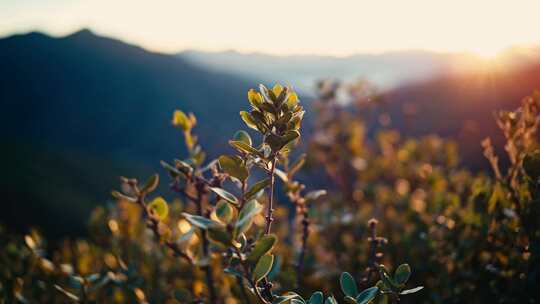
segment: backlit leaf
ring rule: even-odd
[[[311,304],[323,304],[324,298],[324,296],[322,292],[320,291],[316,291],[318,292],[314,292],[311,296],[308,303]]]
[[[342,292],[347,296],[356,297],[358,294],[357,286],[355,281],[351,274],[347,272],[343,272],[340,277],[340,284]]]
[[[194,215],[183,212],[182,214],[186,219],[188,221],[193,225],[200,228],[204,229],[208,229],[210,227],[217,227],[221,226],[221,224],[217,222],[202,216]]]
[[[221,200],[217,203],[215,211],[217,218],[224,223],[229,223],[231,220],[233,216],[233,209],[227,201]]]
[[[409,265],[407,264],[401,264],[396,270],[394,274],[394,280],[396,284],[403,285],[407,282],[410,277],[411,273],[411,269]]]
[[[262,237],[256,242],[254,247],[250,253],[247,258],[248,262],[252,264],[256,264],[261,257],[271,251],[273,247],[277,241],[277,237],[273,234],[269,234]]]
[[[148,193],[149,193],[155,190],[157,187],[159,183],[159,176],[158,174],[154,174],[149,178],[145,184],[142,189],[143,192]]]
[[[239,212],[238,219],[235,226],[236,228],[236,236],[245,231],[250,227],[252,220],[254,216],[261,212],[262,207],[256,200],[252,200],[247,202],[243,209]]]
[[[270,179],[269,178],[259,181],[251,186],[251,188],[245,193],[244,197],[247,201],[248,200],[255,196],[257,193],[270,185]]]
[[[161,197],[156,197],[156,198],[152,200],[148,206],[149,209],[151,209],[153,214],[157,216],[160,220],[164,220],[168,215],[169,211],[169,208],[167,202]]]
[[[243,163],[242,159],[237,156],[223,155],[218,158],[220,166],[225,172],[231,176],[243,181],[248,177],[249,173],[247,169]]]
[[[357,303],[360,304],[364,304],[368,303],[375,298],[379,290],[378,287],[375,286],[367,289],[361,292],[356,298]]]
[[[246,131],[240,130],[236,132],[233,137],[234,141],[239,141],[244,143],[250,146],[252,146],[252,140],[250,136]]]
[[[270,271],[272,267],[274,256],[270,254],[261,257],[256,265],[254,270],[253,271],[253,279],[256,283],[257,282],[264,278]]]
[[[418,287],[410,289],[404,290],[401,292],[400,291],[400,295],[405,295],[415,293],[423,289],[425,287],[421,286],[418,286]]]
[[[215,187],[210,187],[209,189],[215,193],[220,197],[229,202],[236,205],[239,203],[237,198],[232,194],[225,190],[221,188]]]

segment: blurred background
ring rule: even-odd
[[[310,108],[316,95],[316,82],[325,79],[367,82],[383,103],[385,126],[398,130],[405,136],[435,134],[457,141],[463,166],[476,170],[488,167],[479,143],[486,135],[500,141],[493,115],[494,109],[515,109],[521,98],[540,86],[540,35],[537,16],[540,6],[536,1],[351,1],[161,1],[5,0],[0,2],[0,130],[2,150],[2,208],[0,219],[11,231],[25,231],[30,226],[39,226],[49,238],[85,234],[87,218],[94,206],[110,203],[110,189],[117,184],[118,175],[149,176],[160,160],[181,156],[183,150],[179,135],[170,125],[171,113],[176,108],[196,114],[199,120],[197,133],[211,156],[217,156],[226,146],[226,141],[242,125],[237,113],[246,103],[245,91],[262,83],[270,85],[279,82],[297,88],[307,109],[305,129],[308,135],[316,120]],[[373,136],[373,128],[381,122],[377,115],[368,121],[368,136]],[[350,101],[345,94],[337,99],[345,108]],[[313,176],[314,183],[324,178]]]

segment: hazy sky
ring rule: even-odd
[[[15,32],[39,30],[56,35],[63,35],[84,27],[90,28],[98,33],[115,37],[158,51],[175,52],[184,49],[222,50],[231,49],[247,52],[256,51],[278,54],[326,54],[343,55],[360,52],[377,52],[410,49],[422,49],[440,51],[471,51],[488,55],[512,45],[521,44],[535,44],[540,42],[540,0],[492,0],[488,1],[470,0],[428,1],[412,0],[355,0],[351,1],[289,0],[262,1],[254,0],[195,0],[191,1],[105,0],[0,0],[0,35],[5,36]]]

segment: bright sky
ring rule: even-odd
[[[361,52],[379,52],[410,49],[421,49],[446,52],[472,51],[484,55],[491,55],[509,46],[540,43],[540,0],[451,0],[447,1],[431,0],[354,0],[350,1],[332,0],[276,0],[272,1],[246,0],[173,0],[167,1],[123,0],[0,0],[0,37],[16,32],[38,30],[57,35],[64,35],[84,27],[101,34],[115,37],[156,51],[175,52],[185,49],[200,49],[213,51],[231,49],[247,52],[256,51],[277,54],[313,54],[344,55]]]

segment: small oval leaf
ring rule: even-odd
[[[277,241],[277,237],[273,234],[269,234],[262,237],[256,242],[254,247],[252,251],[250,253],[247,258],[248,262],[254,265],[258,262],[261,257],[269,252],[273,247]]]
[[[252,140],[250,136],[246,131],[240,130],[236,132],[233,137],[234,141],[237,141],[242,142],[250,146],[252,146]]]
[[[379,290],[379,288],[375,286],[376,287],[373,287],[366,289],[359,294],[358,295],[356,298],[357,303],[360,304],[364,304],[368,303],[375,298]]]
[[[409,265],[407,264],[401,264],[396,270],[394,274],[394,280],[397,284],[402,285],[403,285],[409,280],[411,273],[411,269]]]
[[[324,298],[324,296],[322,292],[321,291],[317,291],[312,294],[309,300],[308,304],[323,304]]]
[[[217,227],[221,226],[221,224],[217,222],[202,216],[194,215],[186,213],[182,213],[186,220],[193,225],[202,229],[207,229],[210,227]]]
[[[257,282],[264,278],[270,271],[272,267],[274,256],[270,254],[269,255],[265,255],[261,257],[255,268],[253,272],[253,279],[256,283]]]
[[[232,194],[225,190],[221,188],[215,187],[210,187],[209,189],[215,193],[220,197],[229,202],[233,204],[238,205],[238,199]]]
[[[347,296],[354,297],[358,296],[358,291],[356,283],[352,275],[347,272],[343,272],[340,277],[340,284],[342,292]]]
[[[157,187],[159,183],[159,176],[158,174],[154,174],[149,178],[145,184],[142,189],[143,192],[148,193],[153,192]]]
[[[227,201],[221,200],[217,203],[215,211],[217,218],[221,221],[226,224],[230,222],[232,220],[233,214],[233,209]]]
[[[151,212],[161,220],[163,220],[167,217],[169,212],[169,208],[167,202],[161,197],[156,197],[147,207],[153,211]]]

